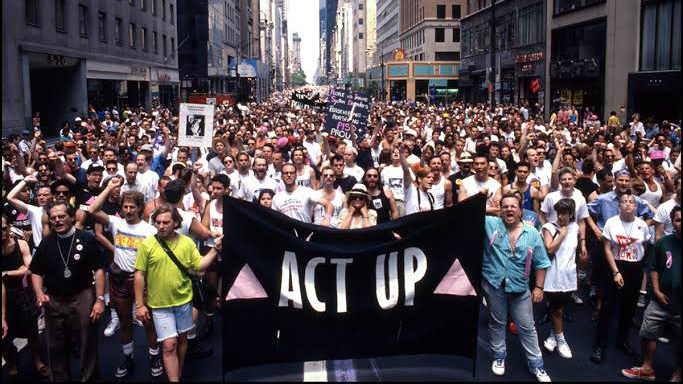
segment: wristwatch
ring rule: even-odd
[[[102,295],[99,296],[98,297],[97,295],[96,300],[104,302],[105,301],[105,297]]]

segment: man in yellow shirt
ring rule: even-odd
[[[608,127],[617,127],[621,126],[619,119],[618,119],[616,111],[612,111],[611,113],[610,111],[610,116],[608,120]]]
[[[180,380],[184,360],[187,349],[187,333],[192,329],[192,301],[193,297],[192,282],[175,264],[156,237],[150,237],[139,244],[135,266],[135,302],[137,319],[145,320],[153,319],[157,335],[157,340],[162,343],[164,367],[170,382],[176,382]],[[159,238],[163,241],[187,270],[194,272],[205,271],[214,260],[221,247],[222,236],[216,240],[216,245],[202,258],[191,238],[175,232],[180,226],[182,219],[175,207],[161,206],[153,213],[152,218],[157,230]],[[144,292],[147,287],[146,303]]]

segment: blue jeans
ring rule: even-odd
[[[507,355],[506,350],[506,327],[509,312],[516,325],[519,337],[527,358],[529,368],[543,367],[543,360],[534,323],[531,294],[528,289],[522,293],[509,294],[505,292],[503,286],[496,288],[483,279],[482,286],[489,311],[489,339],[494,359],[505,359]]]

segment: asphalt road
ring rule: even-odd
[[[266,365],[244,368],[229,372],[225,377],[226,381],[432,381],[513,381],[526,382],[535,380],[528,372],[522,349],[517,336],[508,334],[508,358],[506,362],[507,373],[501,378],[492,374],[488,357],[487,312],[482,305],[479,324],[479,341],[475,377],[472,372],[473,360],[458,357],[426,355],[386,357],[367,359]],[[631,381],[621,375],[620,370],[638,363],[639,356],[629,357],[610,345],[602,365],[596,365],[589,361],[595,324],[590,321],[590,304],[570,308],[574,319],[565,321],[565,335],[574,355],[573,359],[564,359],[556,354],[545,354],[546,369],[553,381],[607,382],[618,381]],[[186,361],[184,381],[222,381],[221,350],[221,327],[216,325],[213,335],[207,339],[213,349],[213,355],[202,359]],[[109,339],[102,335],[107,321],[103,321],[98,325],[99,345],[99,361],[102,380],[114,381],[113,373],[122,356],[118,333]],[[151,378],[144,331],[142,327],[135,327],[135,369],[125,381],[166,381],[165,376],[159,379]],[[676,357],[675,340],[668,344],[659,343],[655,367],[658,381],[667,381],[673,370]],[[20,382],[31,382],[39,378],[31,368],[30,353],[24,347],[19,354]],[[543,307],[536,304],[535,309],[539,339],[543,340],[550,332],[548,323],[538,325],[543,313]],[[634,348],[640,347],[636,329],[632,328],[631,343]],[[74,358],[72,362],[72,372],[78,372],[78,360]],[[7,373],[3,366],[3,380],[8,380]]]

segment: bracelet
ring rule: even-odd
[[[145,306],[146,305],[141,305],[135,304],[136,309],[140,308]]]
[[[616,277],[616,275],[620,274],[620,271],[615,271],[617,272],[613,272],[613,277]]]
[[[539,285],[535,285],[535,288],[539,289],[543,291],[543,288],[538,286]]]

